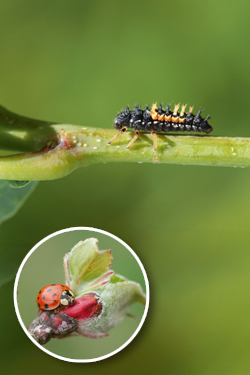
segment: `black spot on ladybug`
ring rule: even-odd
[[[47,288],[47,292],[50,292],[51,291],[50,287],[48,290]]]
[[[114,121],[114,128],[121,130],[107,143],[110,144],[120,135],[129,129],[134,129],[134,136],[130,143],[128,144],[127,149],[129,149],[138,137],[140,131],[150,131],[154,138],[154,151],[157,151],[157,136],[155,132],[162,132],[166,133],[171,132],[202,132],[208,134],[214,129],[208,124],[209,115],[204,120],[201,115],[202,110],[199,110],[197,114],[193,116],[193,107],[189,107],[189,112],[185,112],[186,105],[182,105],[179,112],[180,103],[176,105],[172,111],[170,110],[171,104],[167,105],[167,107],[164,111],[162,103],[158,108],[156,102],[150,110],[148,106],[143,111],[138,104],[132,111],[127,107],[125,111],[120,112],[116,117]]]
[[[40,304],[38,302],[38,306],[40,309]]]
[[[51,286],[55,286],[57,284],[51,284]]]
[[[48,304],[45,304],[45,305],[46,310],[49,306]]]
[[[44,294],[42,297],[43,301],[46,297]]]
[[[65,285],[61,284],[62,287],[65,287]]]
[[[54,300],[53,298],[53,302],[56,302],[55,298]]]
[[[40,290],[38,294],[41,294],[41,290]]]
[[[39,300],[39,296],[38,295],[37,300]]]
[[[53,296],[57,296],[56,292],[55,294],[54,292]]]

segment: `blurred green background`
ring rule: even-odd
[[[111,232],[129,244],[138,255],[144,265],[150,281],[151,295],[149,314],[142,329],[134,341],[120,353],[104,361],[92,364],[74,364],[62,362],[43,353],[26,336],[16,319],[13,303],[13,279],[1,289],[1,324],[2,368],[10,374],[42,374],[46,371],[61,373],[116,374],[164,372],[173,375],[250,375],[249,347],[250,343],[250,263],[249,238],[250,200],[249,196],[250,174],[248,169],[167,165],[113,163],[93,166],[77,171],[62,180],[42,182],[16,215],[0,227],[1,261],[9,271],[15,273],[27,252],[40,240],[54,231],[73,226],[90,226]],[[100,127],[110,127],[117,112],[129,104],[173,101],[194,104],[196,110],[202,106],[212,117],[213,134],[224,136],[250,136],[249,114],[250,88],[249,14],[250,4],[247,0],[222,2],[214,1],[97,1],[62,1],[0,0],[0,78],[0,103],[15,112],[35,118]]]
[[[146,292],[146,287],[142,271],[139,265],[131,252],[115,239],[99,232],[83,230],[74,230],[76,231],[62,233],[55,236],[42,243],[30,256],[24,266],[19,278],[17,299],[19,312],[26,327],[35,319],[37,312],[37,307],[35,301],[38,291],[43,287],[54,282],[61,283],[65,283],[65,277],[63,265],[63,258],[79,241],[83,241],[88,238],[93,237],[98,239],[98,246],[101,251],[111,249],[113,258],[111,268],[114,272],[140,284],[145,294]],[[141,320],[144,310],[144,306],[137,303],[132,305],[129,310],[136,318],[136,320],[127,317],[123,322],[111,331],[108,338],[96,340],[83,337],[82,336],[69,338],[69,340],[52,340],[44,347],[55,354],[68,358],[75,359],[88,359],[97,358],[110,353],[122,346],[133,334],[136,330]]]

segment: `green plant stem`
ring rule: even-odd
[[[6,120],[2,120],[1,112],[4,108],[0,108],[0,136],[6,140],[4,150],[21,151],[33,151],[0,157],[0,179],[9,180],[49,180],[64,177],[77,168],[99,163],[116,162],[139,162],[196,165],[242,167],[250,166],[250,138],[236,138],[193,135],[179,135],[158,134],[158,148],[156,152],[153,151],[153,140],[151,134],[141,133],[138,139],[128,151],[126,147],[133,136],[132,132],[127,132],[116,139],[111,145],[106,144],[118,131],[114,129],[103,129],[72,125],[56,124],[36,120],[28,119],[5,110]],[[39,147],[41,151],[34,151]]]

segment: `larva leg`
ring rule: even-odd
[[[123,127],[112,139],[107,143],[110,144],[119,136],[125,132],[128,128],[127,127]]]
[[[151,130],[151,134],[153,135],[154,139],[154,151],[157,151],[157,135],[154,130]]]
[[[133,138],[130,142],[126,148],[129,149],[138,137],[139,135],[139,130],[136,130],[134,133],[134,137]]]

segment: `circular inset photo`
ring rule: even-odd
[[[17,273],[14,289],[14,303],[17,316],[22,327],[30,339],[41,349],[47,353],[59,359],[72,362],[94,362],[110,357],[126,347],[136,336],[144,323],[149,305],[149,284],[145,270],[140,260],[132,249],[119,238],[107,232],[97,229],[85,227],[77,227],[63,230],[52,234],[41,241],[32,248],[23,261]]]

